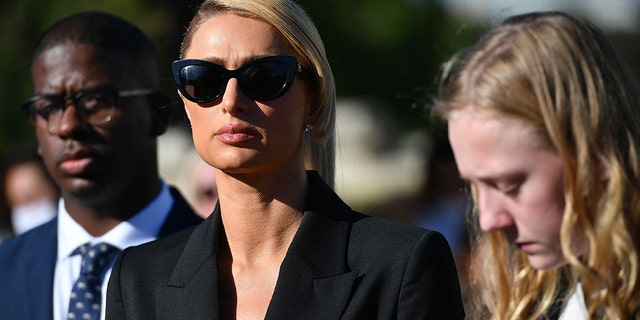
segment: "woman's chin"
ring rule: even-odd
[[[567,264],[567,262],[563,256],[551,255],[541,255],[539,254],[535,255],[531,255],[527,254],[529,263],[534,269],[541,270],[553,270],[561,267]]]

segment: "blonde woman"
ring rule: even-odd
[[[332,190],[334,154],[335,88],[321,39],[307,14],[291,0],[213,0],[204,2],[190,24],[183,42],[180,60],[173,63],[175,81],[191,123],[194,143],[199,154],[215,173],[219,198],[217,207],[204,223],[191,231],[122,253],[115,264],[108,296],[107,319],[459,319],[464,316],[456,270],[449,247],[440,233],[387,222],[352,211]]]
[[[455,65],[441,98],[441,111],[448,120],[449,137],[461,175],[470,183],[480,230],[474,242],[475,257],[471,270],[476,300],[471,308],[470,318],[498,319],[637,319],[640,297],[638,249],[640,237],[640,102],[638,85],[617,56],[611,44],[599,29],[590,23],[560,12],[546,12],[514,16],[484,35]]]

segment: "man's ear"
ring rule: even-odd
[[[152,135],[159,136],[163,134],[167,129],[170,123],[171,113],[172,115],[173,109],[172,108],[177,104],[175,100],[170,97],[170,96],[163,93],[156,93],[149,96],[149,100],[152,108]]]

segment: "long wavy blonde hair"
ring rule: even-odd
[[[307,136],[305,143],[306,150],[305,157],[307,169],[317,170],[327,184],[333,186],[334,182],[335,160],[335,130],[336,92],[333,74],[328,60],[323,42],[313,22],[307,13],[297,4],[291,0],[207,0],[200,5],[199,9],[191,20],[183,39],[180,50],[180,55],[182,59],[186,50],[190,47],[193,36],[197,30],[206,20],[215,15],[225,12],[231,12],[240,16],[262,20],[272,26],[294,51],[302,66],[313,73],[313,80],[310,88],[315,94],[314,106],[316,117],[311,134]]]
[[[485,108],[529,123],[563,160],[565,171],[565,208],[560,234],[562,251],[569,264],[557,269],[548,271],[532,269],[525,255],[508,242],[501,231],[475,233],[471,269],[471,286],[476,298],[468,307],[470,317],[500,319],[539,319],[558,312],[579,280],[582,286],[590,318],[627,319],[639,317],[640,296],[638,248],[640,244],[640,91],[634,78],[620,60],[610,42],[597,27],[588,22],[560,12],[544,12],[513,16],[488,32],[467,52],[453,63],[440,96],[440,110],[445,118],[453,111],[465,108]],[[577,256],[571,248],[586,244],[588,256]]]

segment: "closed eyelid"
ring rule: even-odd
[[[511,183],[509,184],[498,184],[496,187],[496,189],[505,194],[513,195],[519,191],[521,184],[515,184]]]
[[[517,175],[515,176],[507,177],[503,179],[498,180],[495,184],[495,188],[501,192],[509,195],[513,195],[517,193],[520,189],[523,184],[526,180],[526,177],[523,175]]]
[[[503,193],[513,193],[519,189],[526,179],[525,175],[512,175],[514,176],[495,177],[485,178],[481,178],[474,181],[464,180],[474,185],[483,185],[499,191]]]

